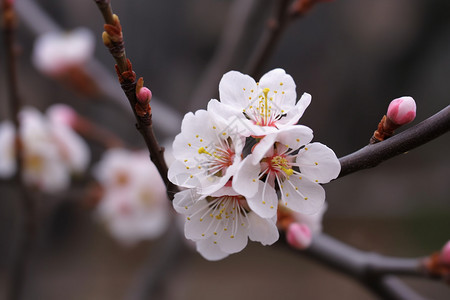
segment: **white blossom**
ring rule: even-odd
[[[23,147],[22,151],[24,156],[23,160],[24,166],[23,174],[24,180],[27,184],[33,187],[49,193],[58,192],[65,189],[69,186],[71,173],[82,172],[87,168],[90,158],[89,149],[83,140],[69,127],[64,124],[56,124],[33,107],[24,107],[20,113],[20,135]],[[9,121],[4,121],[0,127],[0,156],[2,162],[0,165],[0,176],[4,178],[12,176],[16,171],[16,165],[14,149],[14,139],[15,131],[12,125]]]
[[[253,156],[260,153],[249,154],[243,161],[233,179],[233,186],[236,191],[247,197],[252,197],[257,193],[261,193],[260,188],[262,181],[263,185],[262,197],[254,201],[249,201],[250,208],[264,218],[273,216],[274,212],[270,207],[278,203],[278,197],[275,192],[276,187],[280,190],[281,204],[295,211],[308,214],[313,214],[319,211],[325,201],[325,192],[320,184],[328,182],[337,177],[340,171],[340,163],[333,151],[325,145],[318,143],[303,144],[309,142],[307,138],[303,141],[294,137],[298,135],[287,135],[286,139],[282,136],[278,136],[275,144],[268,149],[260,161],[254,164]]]
[[[185,231],[186,238],[196,241],[197,249],[207,260],[216,260],[224,258],[229,254],[235,253],[244,249],[247,244],[248,239],[259,242],[264,245],[270,245],[277,241],[279,236],[276,224],[276,216],[272,218],[262,218],[253,212],[249,207],[247,203],[247,199],[234,191],[231,187],[224,187],[210,196],[200,195],[193,189],[185,190],[176,194],[173,201],[173,205],[176,211],[186,216]]]
[[[248,134],[257,137],[263,137],[269,134],[273,134],[288,128],[296,124],[310,103],[311,99],[310,95],[306,93],[297,101],[296,96],[296,86],[294,81],[290,75],[286,74],[283,69],[275,69],[262,76],[258,84],[254,79],[249,76],[236,71],[231,71],[225,74],[219,84],[219,90],[220,102],[213,102],[213,108],[215,112],[220,112],[224,117],[228,119],[234,116],[240,119],[241,131],[248,130]]]
[[[67,32],[52,32],[46,33],[38,37],[35,43],[32,56],[33,63],[37,69],[46,74],[52,76],[60,74],[67,71],[69,68],[82,65],[91,58],[94,52],[95,43],[95,39],[91,31],[85,28],[80,28]]]
[[[206,110],[198,110],[195,114],[191,113],[187,113],[183,119],[181,133],[176,136],[173,145],[173,155],[176,159],[169,168],[168,177],[172,182],[180,186],[188,188],[197,188],[199,193],[204,194],[209,194],[214,192],[223,187],[234,174],[241,161],[241,155],[245,140],[245,137],[235,133],[233,127],[228,126],[226,120],[219,115],[215,115]]]
[[[98,217],[104,221],[111,234],[125,245],[132,245],[141,240],[158,238],[166,230],[169,220],[168,202],[165,185],[156,168],[145,151],[139,152],[134,152],[123,149],[111,149],[106,152],[94,170],[94,175],[105,191],[98,207]]]

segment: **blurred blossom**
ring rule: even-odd
[[[98,206],[98,217],[104,221],[111,234],[125,245],[131,245],[145,239],[153,239],[158,237],[166,230],[169,220],[169,202],[167,198],[165,185],[156,168],[150,160],[147,151],[135,152],[116,148],[107,151],[94,170],[94,176],[102,186],[104,190],[104,194]]]
[[[45,74],[52,76],[57,76],[72,68],[83,64],[90,59],[93,54],[95,45],[95,40],[92,32],[84,28],[79,28],[69,32],[51,32],[41,35],[35,42],[32,58],[33,63],[38,70]]]
[[[323,216],[327,209],[327,203],[324,203],[324,204],[321,209],[317,213],[313,214],[305,214],[292,211],[291,212],[292,215],[296,223],[299,223],[308,226],[310,230],[313,235],[321,232],[322,230],[322,222]]]
[[[450,239],[444,246],[441,251],[441,261],[445,264],[449,266],[450,266]]]
[[[64,124],[57,124],[47,116],[43,115],[37,110],[31,107],[25,107],[19,114],[21,124],[20,133],[23,145],[24,165],[24,170],[23,174],[25,182],[29,185],[48,193],[57,192],[65,189],[69,186],[71,173],[82,172],[87,168],[90,158],[90,153],[86,144],[71,128]],[[11,177],[16,171],[16,164],[14,152],[14,129],[12,125],[9,121],[4,121],[0,126],[0,176],[4,178]]]
[[[279,221],[277,225],[282,229],[286,229],[286,237],[289,244],[295,248],[302,250],[309,247],[315,235],[316,235],[322,231],[322,222],[323,216],[327,208],[326,202],[322,207],[320,211],[314,214],[304,214],[293,211],[280,204],[278,214]]]

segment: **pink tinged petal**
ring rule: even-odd
[[[259,83],[260,89],[269,88],[268,97],[273,97],[275,104],[280,106],[283,110],[285,108],[287,109],[295,105],[296,97],[296,86],[294,81],[292,77],[286,73],[283,69],[278,68],[270,71],[262,76]]]
[[[286,235],[286,237],[288,244],[297,249],[303,250],[309,247],[312,241],[312,235],[310,230],[308,226],[304,224],[294,223],[292,223],[288,228]]]
[[[307,93],[304,93],[295,106],[286,112],[286,116],[282,118],[277,122],[277,126],[280,127],[288,125],[292,125],[297,124],[299,120],[302,116],[306,109],[309,105],[311,101],[311,95]]]
[[[245,108],[250,100],[257,96],[257,87],[256,83],[252,77],[248,76],[236,71],[230,71],[223,76],[219,84],[219,93],[220,101],[225,104],[233,107],[237,107],[241,109]]]
[[[306,214],[313,214],[318,212],[324,204],[325,196],[325,191],[320,185],[310,180],[302,174],[294,174],[282,182],[281,195],[282,195],[281,204],[294,211]]]
[[[299,164],[300,172],[308,177],[315,182],[320,183],[326,183],[334,179],[339,175],[341,168],[340,163],[333,150],[324,145],[320,143],[312,143],[307,145],[302,149],[298,153],[296,161]]]
[[[266,218],[271,218],[276,215],[278,202],[278,197],[276,193],[274,188],[267,182],[258,181],[259,183],[258,189],[256,194],[251,197],[247,197],[248,204],[252,211],[253,211],[261,217]]]
[[[73,108],[68,105],[64,104],[52,104],[46,111],[46,113],[50,120],[53,124],[63,124],[72,128],[75,126],[78,121],[78,117],[79,118],[77,113]]]
[[[302,146],[307,144],[313,139],[313,134],[312,130],[308,127],[301,125],[296,125],[294,126],[286,127],[280,130],[277,136],[276,141],[289,148],[294,150],[298,149]]]
[[[196,248],[199,253],[206,259],[211,261],[215,261],[220,260],[228,256],[229,254],[221,250],[218,245],[213,238],[209,238],[204,240],[196,241]]]
[[[232,186],[235,191],[246,197],[252,197],[257,193],[259,185],[259,174],[261,170],[259,164],[254,165],[251,160],[252,158],[250,154],[242,161],[236,173],[233,177],[232,182]]]
[[[267,135],[258,142],[254,147],[252,151],[252,164],[259,164],[262,158],[266,156],[267,152],[272,149],[276,139],[277,139],[277,133],[274,133]]]
[[[247,214],[250,226],[249,227],[249,236],[250,240],[254,241],[259,242],[263,245],[270,245],[276,242],[279,238],[279,234],[278,230],[274,221],[270,219],[262,218],[256,214],[252,212]]]
[[[444,246],[441,251],[441,253],[440,258],[442,262],[448,266],[450,266],[450,239]]]
[[[85,141],[76,133],[69,127],[62,124],[51,126],[51,132],[58,148],[61,156],[68,167],[74,172],[82,172],[86,170],[90,161],[90,153],[89,148]]]

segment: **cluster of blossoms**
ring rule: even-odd
[[[88,166],[90,159],[90,153],[87,145],[81,137],[73,131],[66,116],[71,109],[63,105],[55,105],[48,108],[46,115],[41,114],[36,108],[26,107],[21,110],[19,117],[21,125],[20,130],[20,136],[22,144],[23,158],[23,175],[25,183],[32,187],[48,193],[58,192],[67,188],[70,184],[71,174],[84,172]],[[13,124],[9,121],[0,122],[0,178],[10,178],[16,173],[15,137],[15,130]]]
[[[206,259],[217,260],[240,251],[246,246],[248,238],[266,245],[273,244],[279,236],[276,224],[278,206],[305,214],[319,213],[324,204],[325,192],[321,185],[337,177],[340,171],[340,163],[332,150],[320,143],[310,143],[313,137],[311,128],[297,124],[311,100],[311,96],[305,93],[297,102],[296,87],[293,78],[281,69],[275,69],[264,75],[258,83],[251,77],[235,71],[225,73],[219,85],[220,102],[214,99],[209,102],[207,109],[185,115],[180,133],[173,142],[173,154],[176,160],[169,168],[169,179],[174,183],[187,189],[176,194],[173,204],[177,212],[186,215],[185,232],[186,237],[196,242],[197,249]]]
[[[101,160],[94,169],[93,175],[101,185],[103,190],[103,195],[97,208],[98,216],[106,225],[112,235],[125,245],[131,245],[141,240],[158,238],[166,229],[169,222],[169,209],[165,186],[155,166],[148,158],[148,152],[142,151],[136,152],[117,148],[113,148],[104,153]]]

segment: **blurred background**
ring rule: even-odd
[[[277,67],[283,68],[295,79],[298,94],[309,92],[314,99],[300,121],[314,130],[315,140],[330,146],[339,158],[365,146],[392,99],[407,95],[412,96],[417,104],[416,124],[449,105],[450,85],[450,2],[446,0],[378,0],[337,0],[317,5],[303,18],[294,21],[282,36],[274,54],[264,67],[264,72]],[[413,257],[426,255],[441,248],[450,237],[450,175],[449,140],[447,135],[373,168],[350,175],[326,185],[328,208],[324,221],[324,232],[360,249],[395,256]],[[142,76],[156,99],[174,111],[174,118],[165,121],[177,125],[186,112],[204,108],[210,99],[218,97],[218,79],[205,73],[215,55],[220,50],[222,30],[234,24],[229,13],[235,2],[226,0],[118,1],[111,3],[122,23],[127,53],[138,76]],[[49,197],[38,195],[40,225],[32,260],[27,299],[124,299],[144,264],[157,264],[157,253],[164,249],[165,237],[127,248],[115,241],[97,221],[93,210],[82,204],[82,189],[92,179],[88,176],[75,181],[69,193]],[[183,248],[183,257],[174,262],[155,299],[331,299],[377,299],[372,294],[350,279],[279,246],[265,247],[251,242],[244,251],[219,262],[208,262],[195,252]],[[43,76],[32,66],[30,58],[35,34],[27,24],[34,21],[29,19],[19,23],[21,93],[24,102],[44,110],[53,103],[68,103],[82,115],[111,130],[133,147],[144,147],[129,111],[104,95],[88,95],[77,92],[56,80]],[[114,77],[113,60],[101,42],[103,20],[93,1],[41,0],[35,2],[65,30],[87,26],[97,37],[95,56],[107,69],[109,77]],[[16,190],[6,181],[0,181],[0,292],[3,297],[19,211]],[[244,71],[252,50],[258,40],[275,1],[253,1],[251,17],[239,47],[220,74],[233,69]],[[450,287],[430,280],[405,278],[406,283],[429,299],[450,299]],[[8,112],[5,73],[0,71],[0,119],[6,119]],[[159,139],[169,144],[176,132],[155,126]],[[92,142],[93,163],[105,149]],[[206,89],[200,85],[206,77],[211,83]],[[0,64],[4,66],[4,49],[0,49]],[[243,6],[252,1],[241,1]]]

